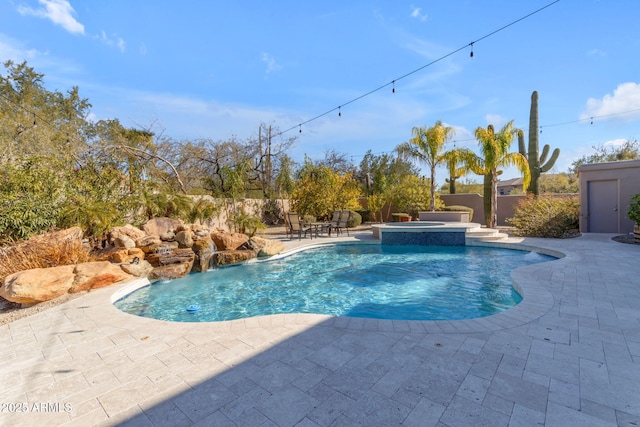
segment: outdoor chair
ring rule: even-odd
[[[336,216],[336,212],[338,212],[338,218],[334,225],[333,218],[332,220],[329,233],[330,234],[332,229],[336,231],[336,236],[340,234],[342,230],[346,230],[348,237],[349,235],[348,225],[351,215],[351,211],[347,210],[343,210],[334,212],[334,217]]]
[[[289,212],[287,216],[290,231],[292,237],[297,234],[300,241],[304,232],[305,239],[308,232],[311,238],[313,238],[313,227],[305,224],[297,213],[293,213]]]
[[[284,218],[284,222],[286,237],[292,239],[293,237],[292,231],[291,229],[290,222],[288,217],[288,213],[285,213]]]
[[[333,229],[337,230],[339,223],[340,215],[341,211],[339,210],[335,210],[332,215],[331,219],[324,228],[328,233],[329,236],[331,236],[331,232]]]

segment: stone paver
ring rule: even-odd
[[[435,322],[387,321],[313,315],[279,315],[217,323],[174,323],[140,318],[120,312],[110,304],[117,288],[101,289],[41,313],[0,326],[0,426],[52,425],[205,426],[355,426],[485,426],[640,426],[640,246],[620,244],[611,240],[612,235],[588,234],[576,239],[508,239],[494,245],[565,255],[556,261],[523,267],[511,273],[515,286],[523,291],[524,302],[506,312],[482,319]],[[289,249],[340,240],[375,244],[368,231],[341,238],[285,241]]]

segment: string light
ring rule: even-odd
[[[390,85],[392,86],[392,93],[395,93],[395,82],[408,77],[453,55],[470,46],[472,48],[470,56],[473,57],[473,44],[483,40],[514,25],[519,22],[530,17],[559,2],[561,0],[555,0],[542,7],[485,35],[439,58],[416,69],[394,79],[392,81],[382,85],[351,100],[342,104],[342,106],[345,106],[355,102],[383,89]],[[317,115],[299,124],[285,130],[274,136],[280,136],[304,124],[307,124],[323,117],[336,110],[333,109]]]
[[[471,49],[470,53],[470,57],[473,58],[474,56],[473,48],[474,42],[471,42],[470,45]]]
[[[339,110],[338,115],[339,117],[343,116],[341,114],[341,108],[339,105],[338,110]]]
[[[395,93],[395,80],[393,80],[392,83],[392,93]]]

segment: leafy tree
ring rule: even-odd
[[[378,194],[383,193],[387,190],[389,186],[400,181],[405,175],[418,175],[419,169],[401,156],[387,153],[379,155],[375,155],[369,150],[365,155],[359,166],[359,169],[356,175],[358,179],[363,185],[363,194]]]
[[[389,216],[391,207],[390,202],[392,198],[392,189],[395,185],[400,183],[404,177],[418,174],[418,168],[411,163],[400,156],[389,154],[375,155],[368,151],[361,162],[358,173],[358,179],[362,184],[362,192],[367,195],[367,199],[368,207],[376,220],[382,221]],[[382,210],[385,206],[388,208],[386,214],[383,214]]]
[[[579,193],[579,181],[576,174],[568,173],[559,173],[557,174],[544,174],[540,176],[540,180],[539,182],[541,194],[550,193]]]
[[[612,162],[626,160],[633,160],[640,159],[640,143],[636,140],[626,140],[622,145],[606,145],[594,146],[593,148],[596,152],[590,155],[586,155],[573,162],[569,172],[576,173],[578,168],[578,167],[584,164],[589,164],[607,162]]]
[[[324,157],[322,160],[315,162],[319,166],[325,166],[336,172],[340,174],[353,174],[357,171],[352,161],[347,153],[341,153],[333,149],[329,149],[324,152]]]
[[[329,219],[334,210],[341,209],[360,209],[357,199],[360,194],[357,181],[349,174],[341,174],[326,166],[314,164],[311,160],[307,158],[302,168],[298,171],[294,190],[291,196],[294,208],[300,215],[311,215],[317,218]]]
[[[402,144],[397,148],[398,152],[410,158],[426,163],[430,170],[430,210],[435,211],[435,172],[438,165],[446,161],[444,154],[444,148],[445,144],[455,133],[454,129],[443,125],[441,121],[437,121],[434,126],[429,128],[421,127],[414,127],[412,130],[413,137],[407,142]]]
[[[424,211],[433,206],[438,207],[443,204],[439,199],[435,200],[431,199],[430,183],[428,178],[420,177],[413,175],[407,175],[402,178],[401,181],[394,185],[389,193],[392,194],[391,203],[401,211],[407,213],[413,217],[417,217],[419,211]]]
[[[280,165],[279,172],[276,178],[276,184],[278,193],[281,198],[288,197],[292,193],[295,184],[293,178],[293,169],[294,163],[292,159],[287,155],[283,155],[280,161]]]
[[[508,152],[515,134],[512,120],[497,133],[494,132],[493,126],[489,125],[486,129],[479,127],[475,130],[475,135],[479,142],[482,157],[476,155],[470,167],[473,172],[484,176],[484,203],[486,223],[487,227],[492,228],[497,224],[497,189],[498,177],[502,172],[499,168],[503,167],[514,166],[523,174],[523,189],[529,184],[530,177],[527,160],[520,152]]]
[[[37,155],[44,162],[54,159],[65,158],[68,162],[78,159],[80,152],[86,148],[85,134],[89,131],[90,125],[86,120],[90,106],[87,100],[80,97],[78,88],[74,87],[65,94],[57,91],[51,92],[44,87],[43,79],[44,75],[36,72],[24,62],[17,64],[11,61],[7,61],[3,64],[6,70],[6,75],[0,74],[0,134],[0,164],[17,161],[21,158]]]
[[[475,193],[480,195],[484,195],[484,184],[478,183],[473,180],[468,179],[463,182],[456,184],[456,194],[471,194]],[[444,193],[448,188],[448,184],[444,184],[441,189]]]
[[[0,170],[0,243],[9,243],[15,240],[28,239],[31,235],[42,233],[53,227],[57,224],[59,215],[63,205],[62,174],[42,163],[38,157],[31,157],[3,166]]]

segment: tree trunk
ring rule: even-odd
[[[491,223],[490,228],[493,228],[497,226],[497,204],[498,196],[497,191],[498,175],[497,171],[493,170],[492,173],[492,178],[491,185],[492,183],[491,194]]]
[[[430,199],[431,197],[430,204],[430,209],[432,212],[435,211],[435,165],[431,165],[431,172],[430,193]]]
[[[491,196],[492,192],[492,173],[490,172],[483,176],[484,180],[483,186],[484,190],[483,202],[485,221],[485,225],[491,228],[491,220],[492,216],[491,211],[492,200]]]

